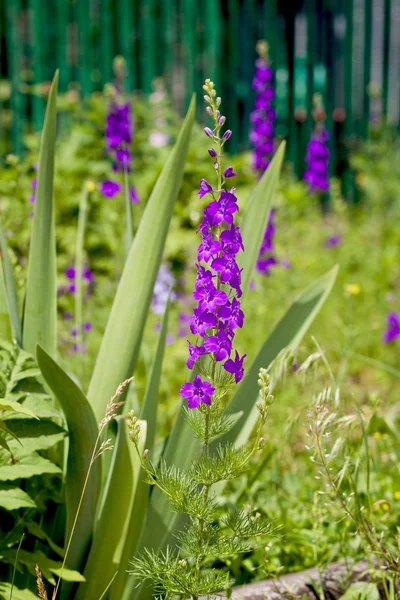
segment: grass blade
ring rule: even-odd
[[[23,322],[23,333],[22,340],[24,349],[34,355],[37,342],[51,355],[55,355],[56,348],[57,306],[57,296],[56,281],[57,277],[56,262],[55,222],[53,192],[55,143],[56,135],[56,107],[58,80],[58,70],[52,84],[48,100],[39,154],[38,183],[29,255],[27,282]]]
[[[17,292],[16,287],[15,280],[11,263],[8,250],[8,246],[5,234],[2,226],[0,222],[0,243],[4,276],[4,283],[6,289],[9,313],[12,327],[15,338],[20,347],[22,344],[21,322],[19,313]]]
[[[242,282],[243,296],[247,292],[251,280],[254,275],[254,270],[258,257],[264,234],[267,224],[270,209],[276,193],[285,152],[285,142],[282,141],[269,166],[258,183],[244,213],[241,230],[245,251],[238,254],[238,263],[240,268],[243,268],[242,277]]]
[[[38,364],[45,380],[59,401],[65,415],[69,431],[69,449],[65,482],[65,492],[67,516],[66,533],[66,539],[68,539],[80,499],[98,433],[98,427],[91,406],[80,389],[55,361],[38,344],[36,355]],[[100,491],[101,477],[101,460],[96,460],[93,465],[80,512],[76,531],[70,547],[67,564],[69,568],[79,570],[81,563],[94,529],[95,513]]]

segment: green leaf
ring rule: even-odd
[[[379,600],[380,596],[378,588],[375,583],[365,582],[357,582],[352,584],[341,598],[343,600]]]
[[[98,420],[103,417],[106,405],[120,383],[131,375],[135,367],[154,286],[158,272],[174,206],[180,188],[195,112],[195,97],[193,99],[174,148],[164,166],[150,197],[128,256],[113,304],[88,391],[88,396]]]
[[[9,313],[14,335],[19,346],[23,345],[22,344],[21,322],[19,313],[18,300],[15,281],[10,259],[6,237],[2,226],[0,222],[0,243],[2,259],[4,282],[7,294],[7,297]]]
[[[0,410],[4,410],[13,411],[18,413],[22,413],[26,415],[39,420],[39,418],[28,408],[18,402],[12,401],[10,400],[0,399]]]
[[[117,417],[116,421],[118,429],[109,472],[103,496],[104,500],[100,508],[93,541],[84,573],[86,583],[80,586],[75,599],[97,600],[119,568],[119,547],[124,545],[128,532],[128,522],[130,518],[135,519],[141,519],[140,508],[134,502],[136,488],[138,484],[141,465],[133,444],[129,439],[128,430],[125,422],[122,417]],[[143,452],[146,436],[146,423],[142,421],[141,426],[140,443]]]
[[[12,593],[12,600],[37,600],[37,596],[32,592],[28,589],[20,589],[14,586]],[[10,583],[0,583],[0,598],[6,600],[10,600],[11,589],[12,587]]]
[[[44,577],[53,585],[56,583],[53,574],[60,577],[62,571],[62,580],[68,582],[84,582],[84,577],[77,571],[66,568],[62,569],[62,562],[49,559],[43,552],[39,551],[31,552],[20,549],[18,556],[18,562],[21,564],[26,566],[31,574],[36,578],[35,570],[35,566],[38,565]],[[4,559],[8,562],[12,564],[15,559],[16,552],[15,548],[4,552],[0,555],[0,559]]]
[[[240,268],[243,268],[242,277],[242,287],[244,296],[248,289],[251,279],[254,275],[254,270],[257,260],[265,231],[272,202],[275,196],[278,184],[285,151],[285,142],[282,141],[269,166],[258,183],[244,213],[241,230],[245,251],[238,254],[238,263]]]
[[[18,487],[11,487],[8,485],[0,485],[0,507],[4,508],[5,510],[10,511],[17,510],[21,508],[36,508],[36,504],[32,498],[24,491]]]
[[[61,474],[61,469],[50,461],[37,454],[20,457],[16,462],[12,462],[5,450],[0,450],[0,481],[13,481],[24,478],[25,479],[38,475],[49,474]]]
[[[60,403],[65,415],[69,431],[69,448],[65,488],[67,518],[66,531],[66,540],[69,537],[83,488],[98,433],[98,427],[90,405],[80,389],[55,361],[38,345],[36,354],[38,363],[44,378]],[[95,513],[100,491],[101,479],[101,460],[96,460],[93,465],[82,504],[75,532],[69,552],[67,565],[75,569],[79,568],[93,532]]]
[[[137,548],[147,513],[150,491],[150,487],[140,478],[137,487],[133,510],[130,516],[126,541],[123,547],[119,570],[111,589],[111,600],[120,600],[124,594],[129,597],[136,584],[133,578],[127,576],[126,570]],[[159,392],[162,364],[168,327],[168,318],[170,303],[168,302],[164,316],[152,369],[146,391],[141,418],[147,422],[146,448],[153,452],[156,428],[157,412],[159,397]]]
[[[245,443],[253,430],[258,417],[258,412],[255,404],[259,390],[258,383],[258,372],[261,367],[267,368],[284,348],[296,348],[318,313],[329,294],[336,279],[338,267],[336,266],[305,289],[280,320],[261,348],[250,366],[246,369],[247,373],[240,385],[235,388],[234,394],[229,404],[230,412],[235,413],[243,410],[243,415],[232,429],[222,437],[220,443],[234,442],[238,446]]]
[[[32,452],[47,450],[63,440],[67,432],[61,427],[51,421],[44,420],[39,422],[31,419],[13,419],[6,422],[10,433],[15,436],[19,443],[14,440],[9,440],[10,447],[15,457],[17,458]]]
[[[38,181],[29,256],[24,312],[22,341],[24,349],[34,355],[37,342],[41,344],[50,354],[54,355],[56,350],[57,298],[56,280],[57,276],[56,265],[56,250],[53,188],[56,129],[56,107],[58,80],[58,70],[54,77],[47,104],[39,156]]]
[[[12,341],[13,338],[8,301],[4,278],[2,262],[0,260],[0,338],[5,340]]]

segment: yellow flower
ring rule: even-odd
[[[386,511],[389,511],[390,509],[390,508],[389,504],[385,503],[382,504],[382,509]]]
[[[377,440],[379,440],[382,436],[380,432],[375,432],[374,434],[374,438]]]
[[[349,528],[351,524],[352,523],[348,520],[345,521],[345,525],[348,529]]]
[[[399,490],[394,492],[394,497],[396,500],[400,500],[400,492]]]
[[[96,188],[96,186],[94,182],[90,180],[90,181],[87,182],[87,191],[90,192],[94,192]]]
[[[344,287],[344,291],[349,294],[352,295],[357,295],[360,293],[361,289],[359,284],[355,283],[350,283],[352,284],[345,284]]]

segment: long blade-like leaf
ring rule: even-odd
[[[37,342],[49,353],[54,356],[56,350],[57,302],[56,277],[57,279],[56,260],[55,225],[53,191],[54,162],[56,131],[56,107],[58,80],[58,70],[52,84],[47,105],[39,155],[38,178],[38,183],[30,247],[23,324],[23,348],[34,355]]]
[[[13,337],[10,317],[9,304],[6,289],[3,270],[2,262],[0,260],[0,338],[11,342]]]
[[[245,443],[253,430],[258,417],[258,412],[255,405],[258,393],[258,372],[261,367],[267,368],[283,349],[288,347],[296,348],[313,321],[331,291],[337,275],[338,267],[336,266],[305,289],[278,323],[260,350],[247,371],[246,377],[237,388],[229,404],[230,411],[234,413],[243,411],[242,415],[232,429],[221,439],[221,444],[229,440],[239,446]]]
[[[111,589],[111,600],[124,600],[129,598],[136,585],[134,578],[128,577],[126,571],[133,556],[137,548],[146,517],[149,500],[150,486],[139,477],[134,503],[134,509],[130,516],[126,540],[122,552],[119,571]],[[153,451],[156,429],[157,411],[159,399],[159,392],[162,364],[165,347],[168,324],[169,302],[168,302],[159,336],[155,357],[145,395],[141,417],[147,425],[146,449]]]
[[[66,509],[67,513],[66,538],[68,540],[79,502],[98,433],[98,427],[91,406],[79,388],[57,363],[38,344],[36,353],[37,361],[43,376],[49,386],[59,401],[65,415],[69,432],[69,447],[65,485]],[[95,513],[100,491],[101,477],[101,460],[96,460],[93,465],[79,515],[77,524],[68,555],[67,566],[72,569],[79,569],[93,531],[95,519]]]
[[[133,444],[129,439],[128,429],[122,417],[117,417],[116,421],[118,429],[109,472],[103,496],[104,500],[99,511],[95,532],[84,574],[86,582],[81,584],[76,595],[76,599],[97,600],[110,581],[114,577],[119,566],[118,548],[125,542],[128,529],[128,518],[137,518],[137,506],[133,507],[133,501],[139,480],[140,462]],[[140,436],[140,445],[143,452],[146,436],[146,422],[140,422],[141,429]]]
[[[243,268],[242,277],[242,287],[244,295],[248,289],[251,279],[254,274],[254,270],[257,260],[265,231],[272,202],[275,196],[285,152],[285,142],[282,141],[269,166],[258,183],[250,199],[243,216],[243,220],[241,230],[245,251],[238,254],[238,263],[240,268]]]
[[[194,97],[176,143],[158,179],[147,205],[135,238],[131,247],[116,294],[95,366],[88,393],[88,397],[98,418],[102,416],[108,400],[113,394],[118,384],[132,374],[138,355],[145,322],[167,235],[175,201],[179,191],[195,113],[195,100]]]
[[[13,332],[16,340],[20,347],[22,344],[21,324],[18,306],[18,300],[14,275],[8,251],[8,247],[6,237],[2,226],[0,223],[0,243],[4,277],[4,282],[7,295],[8,308]]]

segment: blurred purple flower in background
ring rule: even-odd
[[[275,93],[273,85],[274,77],[274,73],[269,61],[268,44],[264,41],[260,41],[257,45],[257,50],[259,57],[256,61],[256,66],[255,75],[253,81],[253,88],[256,92],[256,97],[254,109],[250,116],[252,127],[250,133],[250,141],[254,145],[253,158],[253,169],[261,175],[268,168],[274,151],[274,131],[276,115],[273,105],[275,97]]]
[[[164,314],[167,305],[168,297],[170,297],[171,302],[174,302],[177,298],[176,292],[172,291],[176,283],[176,279],[167,264],[163,263],[161,266],[157,276],[153,291],[152,305],[151,307],[154,314],[160,315]]]
[[[342,239],[340,235],[336,234],[331,236],[325,241],[325,247],[329,248],[333,248],[338,247],[341,243]]]
[[[303,178],[309,185],[309,191],[329,192],[329,150],[327,144],[329,140],[329,135],[325,127],[326,114],[323,106],[321,94],[314,94],[314,105],[313,116],[315,123],[314,130],[307,148],[306,160],[307,168],[304,174]]]
[[[383,342],[387,344],[392,342],[399,338],[400,338],[400,313],[392,312],[387,315],[387,328],[383,336]]]

